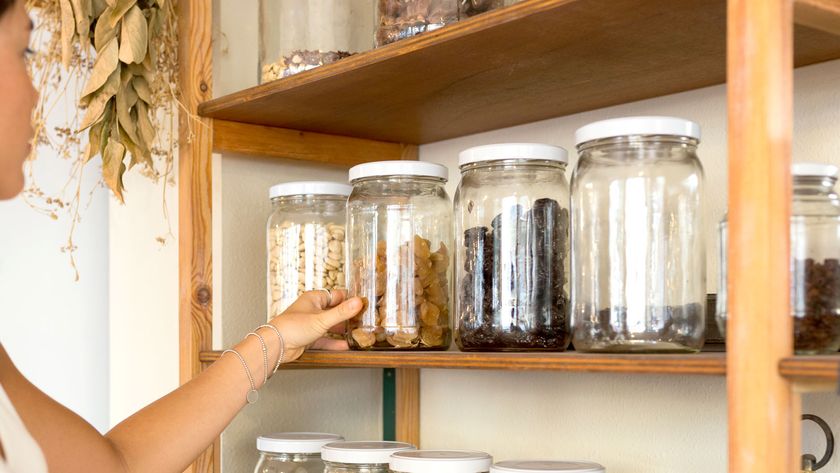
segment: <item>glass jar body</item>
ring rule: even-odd
[[[348,279],[349,296],[361,296],[365,302],[364,310],[348,323],[347,339],[352,349],[376,350],[413,349],[440,350],[447,349],[451,340],[449,316],[451,311],[450,292],[451,204],[440,179],[409,177],[367,178],[356,182],[348,203],[348,233],[351,245],[348,252]]]
[[[580,147],[580,159],[572,180],[572,282],[573,343],[577,350],[593,352],[696,352],[702,347],[705,324],[705,252],[702,219],[703,172],[695,152],[697,143],[695,139],[667,136],[638,136],[605,139],[587,143]]]
[[[459,19],[463,20],[482,13],[505,6],[511,5],[519,2],[523,0],[458,0],[459,6]]]
[[[377,47],[382,46],[429,31],[433,31],[449,24],[457,22],[459,17],[459,0],[378,0],[377,25],[375,36],[375,43]]]
[[[272,198],[272,211],[267,222],[267,307],[269,320],[281,313],[304,292],[319,289],[346,288],[346,279],[344,270],[345,258],[345,237],[346,197],[334,195],[300,195]]]
[[[791,259],[790,263],[791,307],[794,320],[794,349],[797,354],[808,355],[832,353],[840,350],[840,249],[840,199],[834,190],[836,179],[818,176],[795,176],[793,180],[793,198],[791,211],[790,234]],[[727,295],[727,255],[728,223],[725,216],[720,225],[720,282],[718,299],[724,301],[717,306],[717,319],[723,334],[728,316],[726,303]]]
[[[319,454],[283,453],[262,452],[261,450],[259,459],[253,473],[320,473],[324,472],[324,464]]]
[[[388,464],[354,464],[334,462],[325,462],[325,468],[324,473],[389,473]]]
[[[260,58],[261,84],[333,62],[353,54],[372,49],[373,43],[375,0],[260,0],[261,25],[260,32]]]
[[[562,351],[567,347],[570,337],[568,313],[569,187],[564,174],[565,164],[552,161],[508,160],[465,165],[455,199],[455,235],[459,239],[455,257],[456,279],[455,305],[458,309],[455,327],[456,342],[462,351],[518,351],[523,350]]]

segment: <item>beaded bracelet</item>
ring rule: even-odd
[[[243,356],[239,352],[234,349],[227,349],[222,353],[222,357],[224,354],[231,353],[235,354],[242,364],[244,368],[250,384],[250,389],[246,395],[246,400],[248,404],[252,404],[258,401],[259,397],[259,393],[256,389],[253,377],[249,368]]]
[[[274,326],[270,324],[265,324],[258,327],[257,330],[260,328],[267,328],[273,330],[276,334],[280,342],[280,352],[277,363],[272,373],[272,376],[277,372],[279,368],[283,361],[285,353],[285,342],[284,338],[279,330]]]

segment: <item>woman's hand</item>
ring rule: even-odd
[[[342,290],[332,290],[330,295],[324,289],[305,293],[283,313],[271,320],[271,324],[278,328],[284,337],[285,345],[285,351],[284,362],[292,361],[300,357],[307,348],[334,350],[348,350],[348,345],[346,341],[326,338],[327,332],[344,333],[344,322],[359,313],[363,305],[361,300],[357,297],[346,300],[346,292]]]

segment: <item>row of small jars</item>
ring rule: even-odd
[[[318,433],[283,433],[258,437],[257,444],[260,455],[254,473],[538,473],[605,473],[605,469],[599,464],[587,462],[545,461],[509,461],[493,464],[491,455],[483,452],[447,450],[416,450],[414,446],[406,443],[370,441],[344,441],[339,435]]]
[[[273,0],[261,3],[261,82],[266,82],[288,76],[345,58],[356,53],[363,52],[374,46],[381,46],[425,32],[433,31],[452,23],[507,5],[515,3],[520,0]]]
[[[307,190],[307,195],[286,195],[274,188],[276,210],[269,221],[269,316],[277,315],[303,291],[340,286],[345,276],[350,296],[361,296],[366,303],[361,315],[350,321],[347,339],[353,349],[448,349],[453,320],[458,347],[467,351],[522,350],[565,350],[573,333],[577,351],[630,351],[688,352],[700,350],[703,339],[705,300],[705,256],[701,225],[702,169],[695,153],[700,127],[689,121],[664,117],[632,117],[591,123],[576,132],[580,160],[572,180],[571,198],[564,172],[568,159],[563,148],[538,144],[505,144],[470,148],[459,155],[462,178],[455,197],[455,246],[452,242],[452,208],[444,188],[448,173],[445,167],[431,163],[407,161],[368,163],[350,169],[352,187],[337,187]],[[342,218],[342,206],[347,196],[347,229]],[[455,270],[454,286],[450,264],[453,246]]]

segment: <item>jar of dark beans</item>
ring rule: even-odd
[[[426,32],[433,31],[449,24],[457,22],[459,17],[459,0],[378,0],[377,17],[377,26],[375,36],[375,43],[377,47],[388,44]]]
[[[696,153],[700,132],[698,124],[683,119],[667,117],[627,117],[588,124],[575,133],[580,158],[572,178],[572,307],[575,349],[590,352],[643,352],[674,353],[699,351],[704,341],[706,294],[705,290],[706,264],[704,230],[702,225],[703,171]]]
[[[562,148],[545,144],[509,143],[474,147],[461,152],[459,161],[462,177],[455,198],[455,210],[457,247],[456,256],[456,308],[456,342],[462,351],[564,351],[570,339],[568,312],[569,188],[564,174],[567,163],[567,151]]]
[[[836,352],[840,347],[840,199],[834,189],[838,176],[838,168],[832,165],[797,163],[792,166],[793,184],[793,198],[791,212],[791,306],[794,319],[794,348],[797,354],[820,354]],[[717,306],[717,318],[720,329],[725,329],[727,317],[726,298],[726,243],[728,231],[727,221],[725,217],[720,226],[721,251],[720,256],[720,283],[718,299],[723,301]]]

